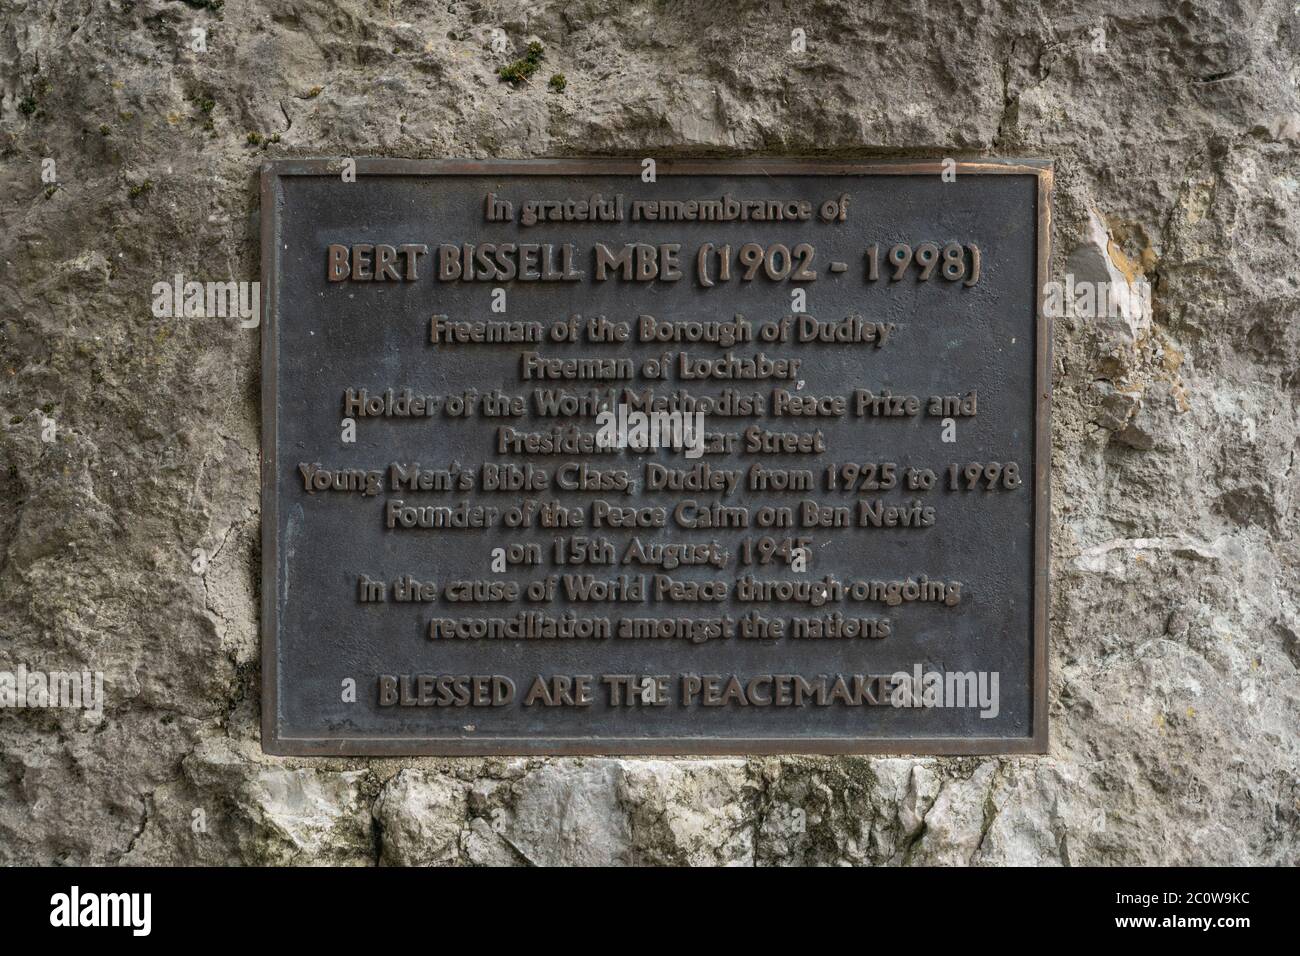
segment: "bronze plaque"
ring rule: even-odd
[[[1050,332],[1039,306],[1047,261],[1051,165],[1036,160],[920,163],[286,160],[263,167],[263,747],[276,754],[992,753],[1045,751]]]

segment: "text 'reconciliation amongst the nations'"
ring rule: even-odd
[[[1048,337],[1039,308],[1049,229],[1050,166],[1034,162],[868,164],[609,161],[448,162],[311,160],[270,163],[263,172],[263,746],[283,754],[1036,752],[1045,748]]]

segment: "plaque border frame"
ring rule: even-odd
[[[291,737],[280,734],[278,724],[278,519],[276,485],[278,336],[267,334],[267,328],[278,329],[279,182],[283,176],[340,176],[344,158],[301,158],[267,161],[260,166],[261,381],[260,449],[261,561],[261,743],[265,754],[288,756],[734,756],[792,754],[819,755],[920,755],[930,756],[1048,754],[1048,627],[1050,484],[1051,320],[1043,311],[1043,291],[1049,275],[1052,219],[1053,161],[1040,159],[979,159],[944,162],[901,160],[747,159],[743,160],[669,159],[657,161],[657,176],[776,175],[939,175],[948,170],[960,175],[1033,175],[1037,181],[1035,477],[1033,553],[1032,732],[1028,737],[840,738],[568,737]],[[640,177],[640,159],[576,158],[505,160],[355,158],[357,176],[437,176],[492,175],[531,176],[598,175]]]

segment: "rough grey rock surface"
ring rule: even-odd
[[[0,666],[105,671],[109,706],[98,723],[61,711],[0,711],[0,863],[679,864],[1295,863],[1300,860],[1300,474],[1300,21],[1291,2],[1211,0],[1046,4],[1002,0],[685,3],[213,0],[0,0]],[[335,760],[266,758],[258,746],[258,335],[229,320],[154,319],[149,289],[179,272],[202,280],[258,277],[256,169],[263,158],[305,155],[526,157],[592,155],[920,157],[1038,156],[1056,160],[1054,274],[1146,276],[1154,285],[1153,310],[1107,322],[1059,320],[1054,335],[1050,756],[1029,758]],[[497,81],[491,29],[505,30],[513,53],[535,38],[546,48],[542,74],[517,89]],[[42,159],[56,160],[57,189],[41,181]],[[807,31],[807,53],[789,52],[793,28]],[[191,52],[192,28],[206,28],[207,53]],[[193,548],[212,556],[203,574],[190,571]],[[564,92],[547,90],[551,72],[566,74]]]

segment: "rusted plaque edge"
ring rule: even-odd
[[[344,160],[337,158],[271,160],[261,166],[260,224],[262,310],[261,525],[262,746],[265,753],[284,756],[729,755],[811,754],[832,755],[959,755],[1044,754],[1048,752],[1048,622],[1050,483],[1051,324],[1041,305],[1050,263],[1052,161],[1033,159],[957,161],[955,171],[960,175],[1029,175],[1037,177],[1036,389],[1032,681],[1032,736],[1024,737],[853,738],[825,739],[767,737],[718,739],[706,737],[608,738],[330,737],[290,737],[281,735],[277,724],[278,702],[278,510],[276,496],[277,456],[279,181],[286,176],[338,176]],[[639,177],[642,169],[638,160],[582,159],[502,160],[425,160],[356,158],[357,176],[564,175]],[[938,162],[858,162],[777,159],[734,161],[659,161],[656,170],[660,176],[797,175],[821,176],[938,175],[953,166]]]

